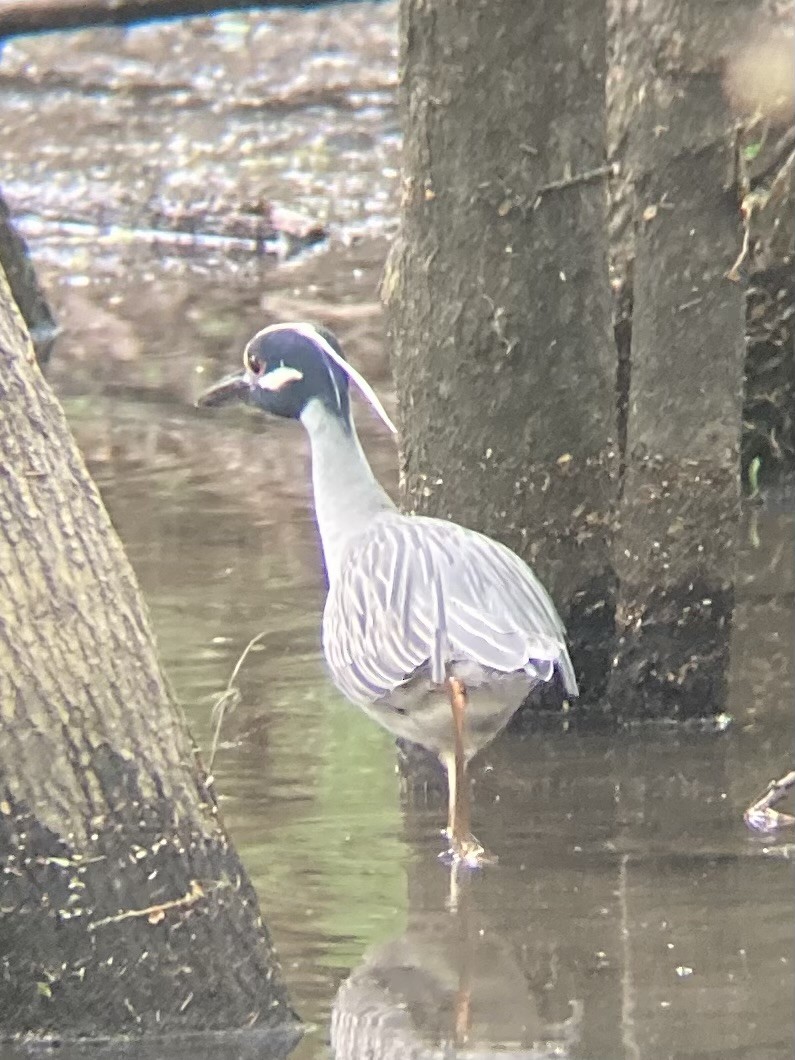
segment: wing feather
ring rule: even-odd
[[[482,535],[443,520],[389,514],[376,520],[354,543],[330,589],[323,618],[323,645],[336,684],[355,702],[369,702],[387,695],[424,667],[434,682],[442,681],[450,660],[469,660],[485,668],[507,673],[523,669],[542,680],[549,680],[557,666],[570,693],[576,695],[576,682],[566,648],[563,625],[546,591],[528,567],[506,547]]]

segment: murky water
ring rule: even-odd
[[[239,676],[241,703],[225,720],[213,774],[227,822],[256,886],[307,1036],[293,1055],[307,1060],[334,1055],[341,1057],[483,1056],[613,1058],[781,1058],[792,1056],[792,847],[786,838],[750,835],[741,812],[767,780],[791,767],[793,570],[791,514],[749,512],[733,653],[732,725],[723,733],[642,729],[618,735],[547,727],[521,737],[505,734],[475,762],[476,832],[500,857],[499,865],[461,882],[451,911],[449,874],[437,860],[445,797],[437,774],[402,781],[390,739],[334,693],[319,655],[319,618],[324,590],[308,492],[306,444],[297,426],[267,423],[246,411],[207,415],[192,410],[192,398],[258,327],[277,318],[316,318],[336,329],[357,366],[390,398],[376,287],[395,212],[394,7],[365,5],[349,11],[198,20],[183,39],[178,25],[80,36],[66,53],[54,39],[9,45],[0,65],[5,124],[0,136],[6,193],[28,223],[36,259],[65,328],[50,373],[149,600],[163,658],[202,748],[212,743],[211,706],[249,639],[265,632]],[[157,220],[131,173],[150,187],[171,188],[178,203],[207,201],[222,233],[225,205],[264,193],[306,213],[335,217],[328,245],[283,265],[198,244],[186,254],[132,236],[96,244],[90,232],[62,228],[65,219],[96,226],[105,217],[136,230]],[[384,482],[395,482],[394,444],[361,408],[362,437]]]

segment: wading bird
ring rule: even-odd
[[[401,514],[376,479],[356,435],[349,400],[349,383],[353,381],[393,434],[396,430],[368,382],[344,359],[338,341],[328,330],[304,323],[271,325],[255,335],[244,349],[244,370],[222,380],[199,397],[200,406],[217,406],[237,399],[273,415],[301,421],[310,438],[315,509],[329,583],[322,625],[323,650],[334,683],[346,697],[396,736],[418,743],[436,754],[447,772],[449,797],[448,834],[452,862],[476,865],[485,859],[484,850],[471,834],[466,766],[471,757],[500,731],[537,683],[550,681],[557,670],[568,696],[577,696],[577,684],[565,642],[563,626],[547,593],[528,566],[502,544],[447,520]]]

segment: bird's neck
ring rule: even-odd
[[[315,399],[307,405],[300,418],[310,438],[312,457],[312,473],[315,510],[329,581],[333,583],[338,573],[344,552],[353,539],[365,529],[375,516],[384,511],[393,510],[395,506],[376,479],[364,453],[351,420],[346,423],[328,411],[321,401]]]

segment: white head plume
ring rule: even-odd
[[[372,387],[363,376],[344,359],[312,324],[304,322],[296,323],[283,323],[271,325],[261,330],[255,338],[276,332],[289,330],[304,336],[322,351],[331,360],[340,367],[359,390],[392,434],[397,434],[397,430]]]

